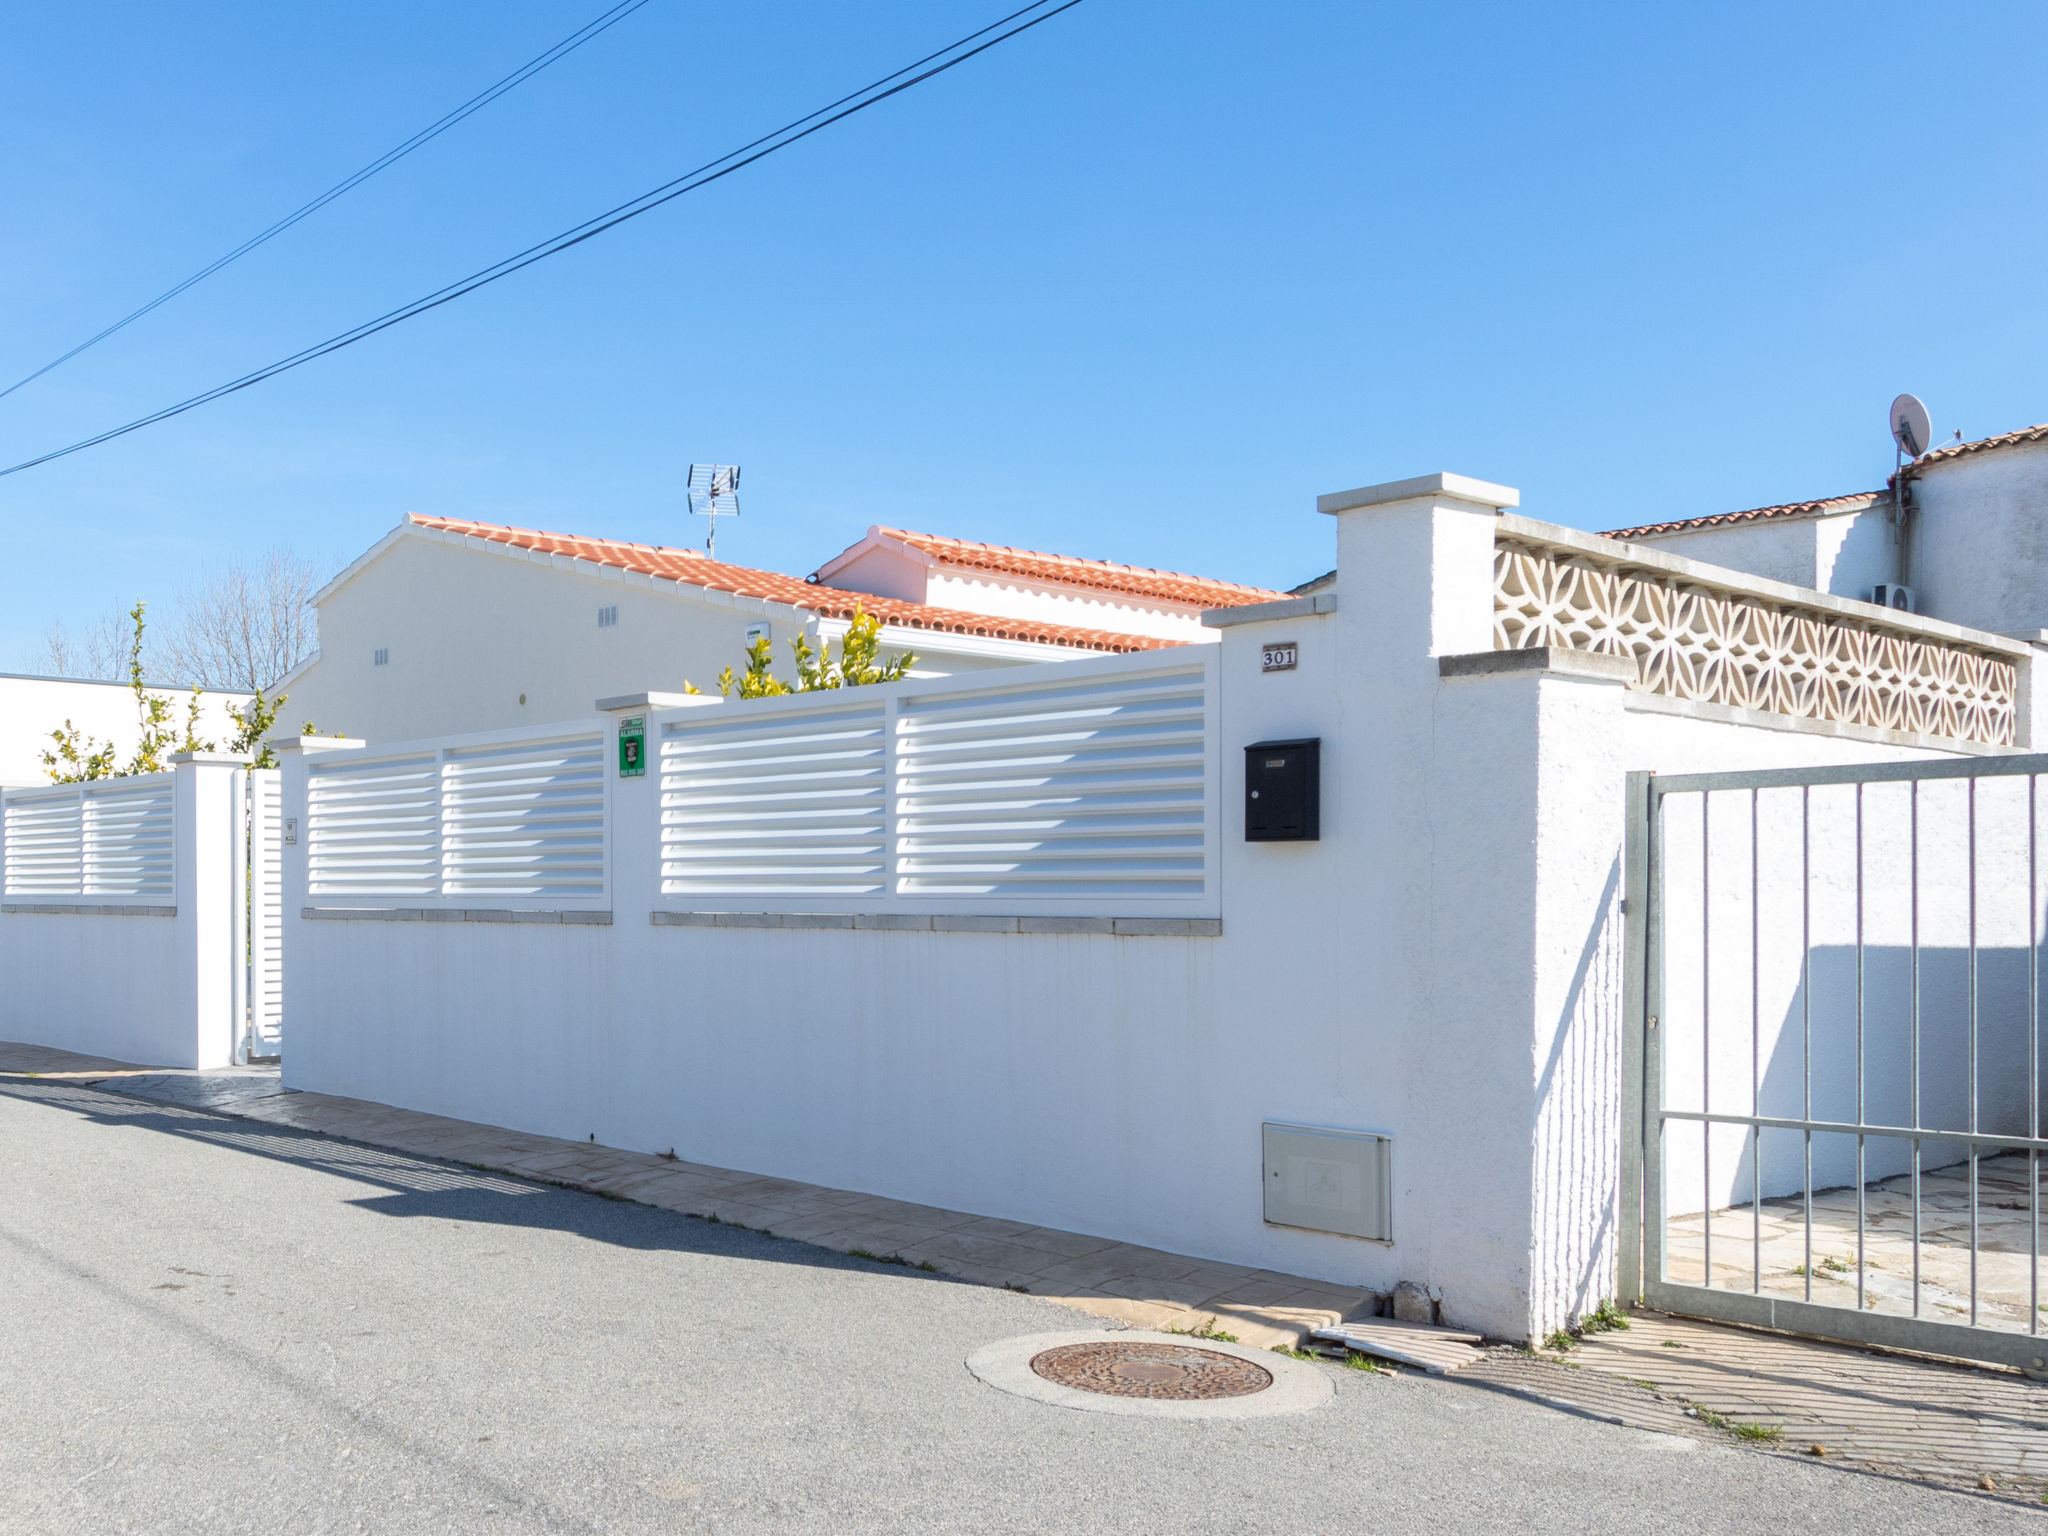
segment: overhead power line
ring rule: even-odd
[[[196,408],[348,346],[584,242],[690,192],[695,191],[853,115],[908,90],[1080,4],[1082,0],[1035,0],[1029,5],[834,102],[595,217],[392,311],[252,372],[123,425],[0,470],[0,478],[88,449]]]
[[[121,319],[1,391],[1,399],[74,358],[245,255],[416,150],[645,5],[649,0],[623,0],[612,8],[411,137]]]

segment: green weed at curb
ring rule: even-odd
[[[914,1262],[900,1254],[879,1254],[864,1248],[855,1248],[847,1250],[849,1256],[871,1262],[916,1269],[930,1273],[939,1273],[938,1267],[928,1260]]]

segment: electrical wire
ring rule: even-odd
[[[1080,4],[1082,0],[1037,1],[834,102],[620,205],[430,294],[259,369],[126,424],[0,470],[0,478],[88,449],[199,407],[355,343],[581,243],[679,197],[710,184],[857,113],[908,90]]]
[[[367,165],[105,329],[1,391],[1,399],[59,367],[250,252],[416,150],[645,5],[649,0],[625,0]]]

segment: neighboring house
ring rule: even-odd
[[[1201,612],[1274,600],[1283,593],[1169,572],[990,545],[876,526],[860,541],[821,567],[810,580],[827,586],[984,613],[1052,621],[1189,642],[1210,642],[1215,631],[1202,628]]]
[[[50,783],[42,754],[53,749],[52,734],[69,723],[99,741],[111,741],[124,762],[138,746],[141,727],[132,687],[126,683],[0,673],[0,786],[19,787]],[[239,727],[237,715],[248,695],[208,690],[203,693],[199,736],[223,748]],[[172,728],[183,733],[190,691],[164,685],[150,691],[173,699]]]
[[[1854,599],[1869,600],[1880,585],[1904,586],[1920,614],[1979,629],[2031,638],[2048,627],[2048,424],[1934,450],[1904,467],[1882,490],[1615,530],[1606,537],[1642,543],[1671,553]]]
[[[1166,573],[877,530],[811,580],[727,564],[692,551],[413,514],[315,596],[321,650],[279,685],[289,697],[280,722],[384,742],[585,717],[602,697],[713,688],[723,667],[741,670],[751,637],[769,637],[778,675],[791,675],[789,640],[801,633],[818,649],[843,635],[857,608],[882,620],[884,654],[914,653],[917,676],[1211,641],[1195,616],[1202,610],[1269,601],[1280,593]],[[911,541],[945,548],[943,560]]]

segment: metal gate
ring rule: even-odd
[[[2005,1363],[2040,1373],[2048,1356],[2040,1282],[2042,1140],[2040,778],[2048,756],[1676,776],[1630,775],[1627,885],[1629,1050],[1624,1082],[1625,1197],[1622,1212],[1623,1291],[1663,1310],[1867,1343]]]

